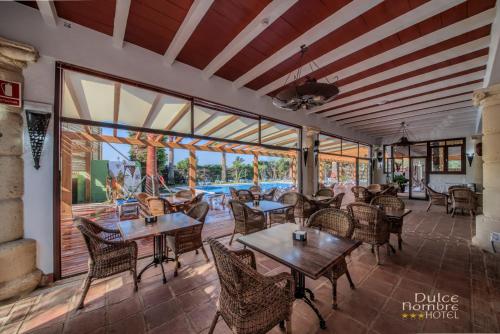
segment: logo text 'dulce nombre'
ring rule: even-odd
[[[438,293],[430,295],[423,293],[415,293],[414,301],[406,301],[402,303],[402,313],[401,315],[403,319],[415,320],[434,319],[458,319],[459,301],[459,295],[451,295]]]

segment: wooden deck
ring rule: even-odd
[[[79,231],[74,227],[72,219],[61,222],[61,271],[62,277],[68,277],[85,272],[87,268],[88,254],[85,243]],[[116,224],[119,220],[115,207],[107,204],[87,204],[73,206],[73,217],[81,216],[86,217],[95,217],[95,221],[107,227],[116,228]],[[203,238],[210,236],[218,237],[230,234],[233,230],[234,224],[228,209],[216,208],[216,210],[209,210],[203,230]],[[144,257],[152,254],[152,239],[137,240],[139,251],[139,257]]]

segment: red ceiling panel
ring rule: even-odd
[[[332,50],[397,17],[413,9],[412,4],[407,0],[387,0],[361,15],[313,44],[309,46],[309,50],[304,58],[305,63],[315,59]],[[256,90],[281,77],[294,70],[298,67],[298,61],[299,56],[295,55],[252,81],[245,86]],[[421,1],[422,4],[427,1]]]
[[[214,57],[221,52],[228,43],[230,43],[245,26],[271,1],[269,0],[247,0],[243,1],[235,0],[216,0],[200,22],[182,50],[177,59],[180,61],[200,69],[204,69]]]
[[[115,0],[91,0],[87,1],[54,1],[54,3],[58,16],[89,28],[109,35],[113,35],[113,31],[115,8]]]
[[[164,1],[144,0],[134,0],[131,3],[125,36],[125,41],[135,44],[160,54],[164,54],[182,23],[194,0],[168,0]]]
[[[232,81],[239,77],[289,43],[301,35],[350,2],[350,0],[335,1],[321,0],[300,0],[274,22],[219,70],[216,74],[227,79]]]

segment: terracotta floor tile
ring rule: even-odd
[[[142,293],[142,299],[145,309],[147,309],[158,304],[169,300],[173,298],[173,295],[171,291],[169,285],[169,281],[165,284],[161,284],[155,289]]]
[[[199,332],[206,328],[210,326],[216,312],[216,305],[215,301],[211,301],[198,306],[191,311],[187,315],[195,331]]]
[[[102,310],[94,310],[96,311],[82,312],[70,319],[64,327],[64,334],[82,334],[89,333],[98,329],[105,326],[105,312]]]
[[[334,312],[326,321],[327,329],[329,333],[340,333],[359,334],[366,333],[367,328],[355,320],[340,313]],[[321,329],[318,333],[322,333]]]
[[[107,326],[106,333],[111,334],[138,334],[145,333],[146,329],[145,324],[142,313],[139,313],[131,317],[126,318]]]
[[[114,323],[120,320],[131,316],[142,311],[142,306],[140,300],[138,296],[124,300],[121,302],[110,305],[107,307],[106,318],[106,323],[110,324]]]
[[[165,323],[170,319],[174,318],[182,313],[182,309],[180,304],[175,298],[170,300],[162,303],[152,307],[148,309],[144,312],[144,315],[148,329],[152,329]]]
[[[25,332],[21,329],[19,333],[38,334],[61,334],[63,331],[63,323],[56,323],[58,324],[54,324],[47,326],[46,326],[39,328],[35,328],[32,330]]]
[[[152,334],[172,334],[176,333],[183,334],[194,334],[192,327],[187,318],[185,314],[181,314],[174,318],[167,317],[170,319],[165,323],[155,328],[148,333]],[[216,333],[220,333],[219,332],[220,327],[217,327]]]

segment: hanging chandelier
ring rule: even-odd
[[[308,110],[325,104],[333,100],[338,95],[339,91],[338,87],[333,83],[329,82],[328,78],[326,78],[327,83],[321,83],[311,76],[306,76],[305,82],[297,83],[301,76],[304,55],[307,50],[307,46],[302,44],[300,52],[299,66],[296,73],[293,78],[293,84],[286,86],[291,74],[288,75],[285,81],[285,88],[278,92],[273,98],[273,104],[280,108],[295,111],[299,109],[306,109]],[[319,70],[319,66],[313,61],[310,63],[311,73],[314,72],[313,64]]]
[[[400,130],[401,136],[397,141],[390,145],[399,146],[408,146],[413,144],[413,142],[409,139],[410,137],[410,133],[408,129],[408,125],[403,120],[400,125]]]

